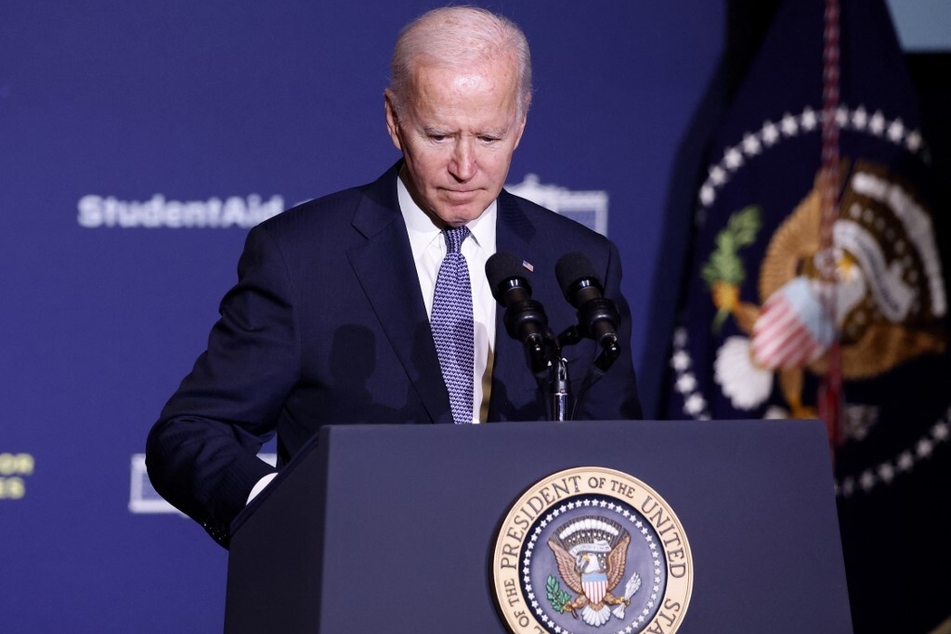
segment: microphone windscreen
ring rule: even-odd
[[[498,299],[499,288],[506,280],[516,277],[524,277],[525,270],[522,265],[522,261],[510,252],[503,251],[496,253],[489,257],[485,265],[486,275],[494,296]]]
[[[555,273],[560,287],[565,297],[571,303],[575,303],[572,295],[578,291],[572,287],[581,280],[589,280],[599,285],[597,273],[587,256],[579,252],[573,252],[563,255],[556,264]]]

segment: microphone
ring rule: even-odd
[[[547,317],[541,304],[531,298],[532,290],[531,285],[524,275],[525,269],[520,259],[508,252],[497,252],[488,259],[485,266],[486,273],[493,296],[500,305],[506,309],[502,319],[508,333],[512,338],[522,341],[526,347],[533,373],[538,374],[546,371],[549,365],[548,344],[551,340]]]
[[[578,251],[562,256],[556,264],[556,277],[567,301],[577,309],[579,331],[581,336],[590,338],[596,341],[602,349],[603,360],[608,366],[620,353],[617,332],[620,320],[620,316],[613,301],[603,296],[603,287],[592,264],[586,256]]]

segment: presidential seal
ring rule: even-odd
[[[503,619],[512,633],[591,634],[675,634],[683,621],[692,591],[693,563],[685,531],[671,508],[652,488],[628,474],[602,467],[579,467],[555,473],[533,485],[511,508],[500,528],[492,560],[495,595]]]

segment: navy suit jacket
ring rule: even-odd
[[[238,266],[238,282],[224,297],[206,349],[166,405],[146,442],[148,473],[157,492],[204,527],[222,545],[228,544],[231,522],[243,507],[253,485],[273,469],[255,456],[261,445],[276,433],[279,467],[325,424],[394,423],[451,423],[451,412],[397,196],[398,163],[375,182],[301,204],[252,228]],[[503,191],[498,198],[497,247],[533,264],[534,273],[524,271],[556,334],[578,321],[574,309],[564,298],[554,274],[555,262],[566,252],[581,251],[589,257],[620,313],[621,356],[580,402],[576,419],[632,419],[641,417],[630,347],[630,310],[620,291],[621,270],[618,251],[611,241],[571,220]],[[498,307],[489,421],[545,420],[547,404],[529,367],[523,344],[507,335]],[[563,350],[576,391],[596,355],[594,341],[584,340]]]

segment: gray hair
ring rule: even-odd
[[[531,100],[532,86],[532,69],[528,42],[522,30],[512,21],[483,9],[469,6],[455,6],[431,10],[403,28],[398,37],[391,63],[391,75],[389,87],[397,113],[402,111],[405,99],[410,95],[413,67],[423,58],[448,66],[461,66],[470,62],[492,60],[508,55],[514,56],[518,67],[518,85],[517,106],[519,118],[525,118]]]

